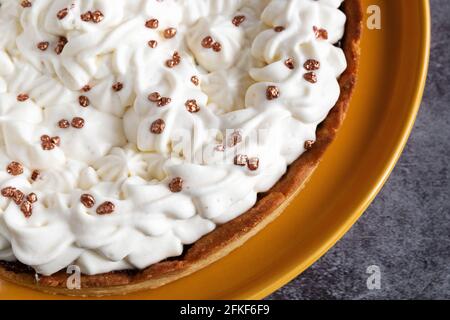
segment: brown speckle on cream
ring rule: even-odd
[[[9,163],[6,168],[7,173],[14,176],[17,176],[23,173],[24,172],[23,165],[20,163],[16,161],[13,161]]]
[[[93,12],[92,11],[91,17],[92,15],[92,21],[95,23],[100,23],[104,18],[104,16],[102,12],[98,10],[97,10]]]
[[[202,41],[201,44],[204,48],[205,48],[209,49],[210,47],[211,49],[214,42],[213,38],[210,36],[205,37]]]
[[[79,117],[74,117],[71,122],[72,127],[73,127],[77,129],[79,129],[83,128],[85,124],[85,120],[83,118]]]
[[[242,135],[239,130],[238,132],[237,130],[231,134],[229,138],[228,145],[230,147],[234,147],[238,144],[242,142]]]
[[[69,121],[65,119],[61,119],[58,123],[58,127],[62,129],[65,129],[70,127],[70,123]]]
[[[150,48],[156,48],[158,46],[158,42],[155,40],[152,40],[148,41],[148,44]]]
[[[306,142],[305,140],[304,148],[305,150],[309,150],[312,149],[313,145],[314,147],[315,141],[313,140],[307,140]]]
[[[112,90],[116,92],[118,92],[122,90],[124,86],[122,82],[117,82],[112,85]]]
[[[271,85],[272,86],[268,86],[266,90],[266,96],[267,100],[272,100],[276,99],[280,97],[280,92],[278,88],[278,87]]]
[[[146,20],[145,26],[148,28],[154,29],[158,28],[159,24],[159,23],[158,19],[151,19],[147,21]]]
[[[31,217],[32,213],[32,203],[28,201],[24,201],[20,206],[20,209],[26,218],[27,218]]]
[[[307,72],[309,73],[304,74],[304,79],[309,82],[313,84],[317,83],[317,77],[316,73],[312,72]]]
[[[115,205],[111,202],[109,201],[105,201],[107,202],[104,202],[96,208],[96,213],[100,215],[105,215],[113,213],[115,209]]]
[[[313,31],[314,33],[316,38],[322,40],[328,40],[328,32],[327,30],[322,28],[318,28],[317,26],[313,26]]]
[[[165,123],[163,119],[157,119],[151,124],[150,128],[150,132],[154,134],[159,134],[163,133],[163,132],[165,128]]]
[[[65,8],[61,9],[59,12],[58,10],[57,17],[60,21],[61,20],[65,18],[68,14],[68,8]]]
[[[164,32],[164,38],[169,39],[174,38],[177,33],[177,29],[172,27],[165,29]]]
[[[80,202],[87,208],[92,208],[95,204],[95,199],[92,195],[88,194],[82,194],[80,197]]]
[[[29,201],[31,203],[35,203],[38,199],[36,194],[35,193],[32,193],[28,194],[26,198],[28,202]]]
[[[27,0],[23,0],[21,3],[21,6],[24,8],[28,8],[32,6],[32,3],[31,2]]]
[[[320,62],[314,59],[308,59],[304,64],[304,69],[306,69],[308,71],[312,71],[319,70],[320,68]]]
[[[232,21],[233,25],[236,25],[234,26],[239,27],[246,19],[247,18],[243,15],[237,15],[239,16],[235,16]]]
[[[46,51],[47,50],[49,46],[49,42],[45,41],[41,41],[43,42],[39,42],[37,45],[37,48],[42,51]]]
[[[247,165],[248,157],[247,155],[239,154],[235,156],[234,160],[234,164],[238,166],[245,166]]]
[[[16,189],[16,188],[8,186],[9,187],[3,187],[5,188],[1,189],[1,193],[3,197],[12,198],[14,196]]]
[[[251,157],[253,158],[249,158],[247,162],[247,166],[250,171],[254,171],[258,170],[259,166],[259,158],[255,157]]]
[[[200,83],[200,81],[198,77],[196,76],[192,76],[191,78],[191,82],[196,86],[198,86]]]
[[[40,171],[36,169],[37,170],[33,170],[33,171],[30,178],[32,181],[36,181],[38,178],[40,174]]]
[[[169,188],[171,192],[176,193],[181,192],[183,188],[183,179],[180,177],[175,177],[177,178],[173,178],[169,184]]]
[[[163,107],[171,103],[171,98],[167,97],[161,97],[161,99],[157,102],[157,106],[159,107]]]
[[[17,101],[22,102],[23,102],[29,99],[29,95],[25,93],[19,93],[21,94],[17,95]]]
[[[200,111],[200,107],[198,105],[196,100],[195,99],[191,99],[186,101],[185,106],[188,112],[192,113],[196,113]]]
[[[88,107],[90,105],[90,101],[88,97],[83,95],[79,96],[79,102],[80,106],[84,107]]]
[[[292,70],[295,69],[295,62],[293,58],[290,58],[286,59],[284,63],[286,67]]]

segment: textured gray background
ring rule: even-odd
[[[341,241],[314,265],[295,280],[270,296],[269,299],[450,299],[450,181],[449,177],[450,159],[450,0],[431,0],[432,16],[432,46],[430,68],[427,86],[421,110],[410,140],[401,159],[385,187],[364,215]],[[368,291],[366,284],[366,268],[371,265],[378,265],[381,270],[381,290]]]

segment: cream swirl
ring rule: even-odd
[[[38,200],[33,205],[32,215],[27,218],[10,198],[0,197],[0,260],[19,260],[46,276],[75,263],[87,274],[146,267],[167,258],[180,255],[184,245],[193,243],[219,225],[237,217],[255,204],[258,193],[269,190],[286,171],[287,166],[305,151],[305,141],[314,140],[317,126],[327,115],[339,97],[338,78],[347,66],[342,49],[333,46],[344,34],[345,15],[338,9],[342,0],[164,0],[119,1],[113,5],[107,0],[34,0],[30,8],[22,8],[17,0],[0,0],[0,52],[0,166],[0,188],[15,187],[25,194],[36,193]],[[43,150],[41,135],[59,136],[61,144],[50,150]],[[13,176],[5,171],[11,160],[23,164],[23,173]],[[107,201],[114,203],[114,212],[103,216],[97,213],[98,206]],[[237,154],[246,154],[253,162],[253,167],[234,165]],[[81,14],[97,10],[103,15],[101,21],[83,21]],[[95,205],[89,208],[79,201],[82,194],[90,194],[95,200]],[[169,182],[181,176],[183,183],[181,192],[173,192]],[[220,50],[201,45],[206,36],[221,44]],[[327,30],[328,39],[317,38],[313,27]],[[149,129],[157,121],[165,124],[158,134]],[[69,123],[75,118],[83,118],[83,125],[77,128]],[[160,105],[151,94],[170,99]],[[158,19],[158,26],[145,27],[150,19]],[[54,52],[62,36],[68,41]],[[30,175],[37,168],[41,174],[34,180]],[[176,34],[164,34],[167,28],[176,28]],[[19,102],[17,96],[25,93],[29,98]],[[272,87],[277,90],[272,97],[267,89]],[[80,96],[88,102],[80,106]],[[68,125],[59,125],[60,120],[67,120]],[[244,16],[239,24],[233,19]],[[87,84],[91,90],[80,91]],[[48,48],[37,45],[48,42]],[[282,32],[273,29],[282,26]],[[64,8],[66,13],[57,17]],[[309,79],[305,75],[313,71]]]

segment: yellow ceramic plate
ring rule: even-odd
[[[362,56],[359,83],[346,121],[338,137],[304,191],[299,195],[282,216],[242,247],[213,265],[193,275],[161,288],[127,296],[127,298],[150,299],[212,299],[263,298],[286,283],[305,270],[330,248],[348,230],[364,211],[383,185],[399,157],[411,131],[420,104],[425,82],[429,51],[430,29],[429,4],[427,0],[364,0],[364,10],[370,5],[378,5],[381,9],[382,21],[381,30],[368,30],[365,26],[362,44]],[[54,298],[47,295],[0,281],[0,298],[31,299]]]

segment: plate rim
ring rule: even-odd
[[[430,56],[431,38],[431,21],[429,0],[419,0],[417,4],[421,26],[420,52],[419,56],[422,63],[418,69],[418,76],[414,85],[414,94],[411,98],[411,104],[395,146],[391,154],[369,192],[365,196],[360,198],[357,206],[352,213],[348,214],[346,219],[326,241],[323,241],[318,249],[314,250],[312,254],[306,259],[299,260],[298,258],[293,259],[292,266],[287,272],[274,275],[266,285],[256,286],[236,293],[223,295],[222,298],[231,299],[259,300],[264,298],[285,285],[307,269],[319,259],[341,239],[363,214],[384,186],[398,161],[408,141],[419,111],[426,84]],[[55,296],[49,299],[73,299],[69,297]]]
[[[359,205],[347,219],[326,242],[305,261],[299,261],[287,272],[279,276],[275,276],[269,285],[259,289],[253,289],[248,293],[240,293],[232,299],[238,299],[259,300],[263,299],[291,281],[307,269],[324,255],[343,237],[364,213],[384,186],[399,160],[408,141],[415,123],[421,104],[427,80],[430,57],[431,39],[431,17],[429,0],[419,0],[418,6],[419,10],[422,34],[420,41],[422,45],[421,51],[419,55],[422,62],[419,72],[419,76],[415,85],[414,94],[407,118],[404,124],[395,148],[381,173],[374,184],[371,190],[365,197],[361,199]]]

